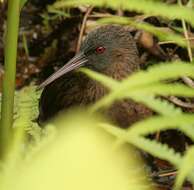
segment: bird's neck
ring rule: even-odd
[[[131,74],[139,69],[139,60],[137,59],[135,60],[126,60],[121,63],[122,62],[113,62],[111,65],[111,67],[109,67],[103,71],[101,73],[106,75],[112,78],[117,80],[121,80],[127,77]],[[84,95],[89,101],[94,102],[98,100],[108,93],[109,90],[101,84],[98,82],[88,77],[85,90],[85,95]],[[133,61],[137,61],[138,62],[133,62]]]
[[[104,70],[102,73],[117,80],[121,80],[127,77],[138,70],[139,70],[139,64],[140,62],[138,56],[134,56],[131,58],[128,56],[123,56],[118,60],[119,59],[112,60],[111,66]]]

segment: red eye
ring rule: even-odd
[[[105,47],[101,46],[96,48],[96,53],[100,54],[105,53],[103,52],[107,49]]]

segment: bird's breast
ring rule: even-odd
[[[97,82],[92,80],[93,79],[88,79],[88,81],[85,87],[84,88],[83,98],[83,102],[89,104],[93,103],[97,101],[101,98],[106,94],[108,93],[108,89],[104,87],[104,86]]]

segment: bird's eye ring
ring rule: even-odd
[[[95,50],[97,54],[101,54],[105,52],[104,51],[107,49],[105,47],[101,46],[99,48],[98,46]]]

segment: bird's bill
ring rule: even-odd
[[[40,85],[38,88],[39,89],[41,89],[45,87],[63,75],[71,71],[80,67],[85,63],[88,61],[85,55],[81,51],[81,53],[76,54],[74,57],[61,68],[49,77],[41,84]]]

